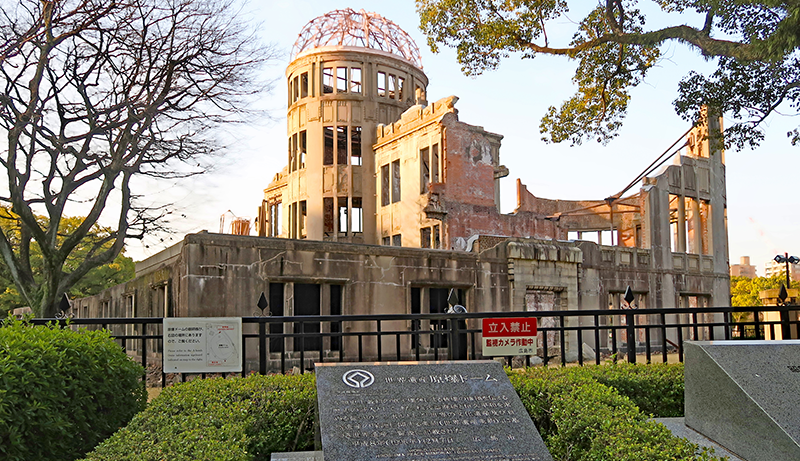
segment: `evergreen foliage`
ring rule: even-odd
[[[147,395],[141,378],[145,372],[141,366],[129,359],[121,347],[112,340],[106,331],[95,331],[62,329],[54,325],[44,326],[32,326],[12,318],[5,321],[0,328],[0,459],[8,461],[70,461],[81,457],[98,443],[128,423],[134,414],[144,409]]]

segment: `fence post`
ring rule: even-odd
[[[467,360],[467,345],[466,332],[461,334],[458,330],[462,329],[466,330],[466,322],[452,317],[448,319],[450,323],[450,346],[448,355],[450,360]]]
[[[262,376],[266,374],[267,363],[266,336],[266,323],[263,317],[259,319],[259,372]]]
[[[784,309],[780,311],[780,316],[782,335],[782,340],[787,340],[791,339],[791,333],[789,321],[789,312],[785,305]]]
[[[458,346],[457,324],[456,319],[452,318],[449,319],[450,327],[450,346],[448,352],[448,360],[456,360],[456,353]]]
[[[628,363],[636,363],[636,351],[635,330],[634,325],[635,315],[630,311],[625,314],[626,316],[626,325],[627,347]]]

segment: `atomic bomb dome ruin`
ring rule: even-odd
[[[375,13],[344,9],[313,19],[300,32],[286,70],[287,121],[286,144],[267,147],[286,152],[286,166],[266,185],[256,224],[257,236],[203,233],[187,235],[180,243],[138,264],[136,279],[73,304],[76,316],[250,316],[260,293],[265,292],[273,315],[381,314],[443,312],[451,288],[470,312],[607,309],[620,307],[621,296],[629,286],[640,308],[698,307],[729,304],[729,284],[724,153],[713,140],[721,136],[721,118],[714,117],[690,130],[682,141],[616,195],[603,199],[577,201],[537,198],[517,179],[517,207],[511,214],[500,213],[499,179],[510,175],[500,158],[503,136],[459,120],[455,95],[428,100],[428,81],[415,43],[399,26]],[[608,337],[584,339],[594,349],[608,347]]]

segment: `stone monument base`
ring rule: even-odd
[[[727,456],[730,461],[747,461],[726,449],[712,440],[697,432],[685,425],[685,418],[681,417],[675,417],[673,418],[653,418],[654,421],[665,425],[671,431],[674,436],[685,438],[691,442],[703,447],[709,448],[713,448],[715,456]]]
[[[306,451],[304,452],[294,452],[276,453],[272,453],[270,460],[273,461],[322,461],[324,460],[322,451]]]

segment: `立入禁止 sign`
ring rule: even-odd
[[[536,351],[537,318],[484,318],[482,322],[482,330],[483,346],[482,353],[484,357],[523,355],[534,355]]]

